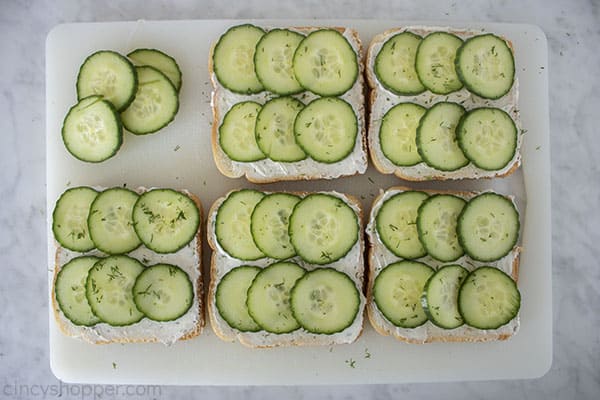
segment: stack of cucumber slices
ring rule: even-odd
[[[476,195],[468,200],[453,194],[430,194],[420,191],[399,191],[386,198],[374,212],[374,229],[371,239],[381,242],[384,248],[400,260],[384,266],[374,279],[373,288],[373,299],[379,310],[391,324],[401,328],[415,328],[429,321],[441,328],[450,329],[458,328],[464,324],[477,329],[496,329],[506,324],[516,316],[520,307],[520,294],[513,278],[498,268],[484,264],[496,262],[507,256],[513,250],[518,238],[520,226],[518,213],[512,201],[508,198],[492,192],[486,192]],[[429,263],[441,266],[437,271]],[[481,266],[475,268],[475,261]]]
[[[354,280],[338,267],[327,265],[342,260],[359,242],[360,228],[357,212],[345,202],[343,197],[330,193],[315,193],[302,196],[289,193],[264,193],[253,190],[238,190],[230,193],[219,206],[214,217],[214,236],[219,248],[215,249],[236,260],[236,266],[226,268],[216,287],[215,294],[215,306],[221,318],[232,328],[241,332],[254,332],[263,331],[276,334],[290,333],[301,328],[308,333],[331,334],[342,331],[351,325],[359,312],[362,295]],[[256,266],[251,261],[259,261]],[[216,268],[225,268],[219,264]]]
[[[299,162],[309,157],[315,161],[328,164],[335,163],[345,158],[353,151],[359,131],[358,117],[352,105],[340,97],[354,86],[359,74],[359,61],[356,52],[345,37],[336,29],[320,29],[311,31],[306,35],[296,30],[280,29],[265,30],[253,25],[234,26],[222,35],[213,50],[212,63],[216,79],[228,91],[246,96],[248,100],[239,102],[227,110],[219,127],[219,143],[222,150],[231,160],[239,162],[254,162],[267,159],[277,162],[288,163]],[[260,104],[251,96],[264,91],[266,103]],[[306,91],[310,92],[312,100],[307,105],[302,100]]]
[[[151,251],[161,254],[174,253],[186,246],[197,236],[200,222],[200,212],[194,200],[184,193],[169,189],[152,189],[140,194],[121,187],[110,188],[99,192],[89,187],[76,187],[65,191],[57,201],[53,213],[52,229],[56,240],[63,248],[83,254],[75,257],[60,267],[55,283],[55,294],[57,302],[65,317],[77,325],[91,326],[101,322],[114,326],[129,325],[138,322],[145,317],[157,321],[169,321],[179,318],[189,310],[195,297],[192,283],[187,273],[177,265],[161,263],[146,267],[138,260],[127,255],[142,244]]]
[[[123,140],[123,128],[136,135],[143,135],[156,132],[166,126],[173,120],[179,109],[179,92],[181,85],[181,72],[175,60],[167,54],[155,49],[137,49],[124,56],[114,51],[106,50],[97,51],[86,58],[79,70],[76,85],[78,102],[70,108],[64,120],[62,130],[62,138],[66,148],[73,156],[82,161],[95,163],[104,161],[114,156],[121,147]]]

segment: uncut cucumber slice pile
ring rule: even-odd
[[[181,70],[173,58],[159,50],[153,49],[138,49],[129,53],[128,58],[114,51],[106,50],[97,51],[86,58],[81,66],[77,77],[76,88],[78,102],[70,108],[63,122],[62,133],[63,142],[68,152],[81,161],[99,163],[115,156],[123,143],[123,127],[130,132],[139,135],[154,133],[166,126],[175,118],[179,108],[178,92],[181,86]]]

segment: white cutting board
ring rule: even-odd
[[[521,331],[507,342],[479,344],[445,344],[409,345],[377,334],[367,323],[363,334],[355,344],[330,347],[288,348],[253,350],[220,341],[207,325],[200,337],[168,347],[159,344],[91,345],[64,336],[59,332],[50,311],[50,358],[52,371],[60,379],[68,382],[150,384],[254,384],[312,384],[379,383],[526,378],[540,377],[549,369],[552,359],[551,239],[550,228],[550,164],[546,38],[539,28],[529,25],[462,23],[453,27],[483,29],[504,35],[512,41],[516,50],[517,76],[520,82],[520,107],[523,126],[527,129],[523,149],[524,168],[509,178],[476,182],[412,184],[417,188],[440,188],[481,189],[490,187],[514,195],[525,219],[522,240],[525,250],[522,256],[519,286],[522,294]],[[94,185],[160,186],[189,189],[200,197],[206,211],[214,200],[232,188],[252,186],[242,179],[234,180],[223,177],[215,168],[210,149],[210,89],[207,60],[210,45],[230,26],[249,21],[213,20],[155,21],[68,24],[58,26],[49,33],[46,45],[47,155],[47,214],[50,220],[56,197],[69,186]],[[116,157],[98,165],[79,162],[66,152],[60,138],[60,130],[65,113],[76,101],[75,84],[78,68],[86,56],[99,49],[111,49],[124,53],[139,47],[158,48],[173,56],[180,65],[183,75],[179,112],[174,122],[157,134],[139,138],[126,133],[123,146]],[[366,175],[329,181],[284,183],[262,186],[266,189],[316,190],[333,189],[362,197],[366,212],[378,190],[404,182],[380,174],[370,168]],[[357,29],[365,46],[375,34],[385,29],[415,23],[408,21],[351,20],[266,20],[250,22],[265,26],[349,26]],[[48,255],[49,283],[53,266],[53,244],[50,238]],[[210,253],[205,245],[205,266]]]

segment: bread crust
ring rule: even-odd
[[[217,167],[222,174],[231,178],[238,178],[244,176],[249,182],[260,184],[289,181],[324,179],[332,179],[326,167],[321,172],[314,174],[301,173],[273,176],[252,171],[237,173],[231,167],[232,162],[219,146],[219,123],[227,110],[222,110],[218,105],[220,97],[230,92],[219,83],[214,72],[213,58],[214,48],[218,42],[214,42],[209,52],[208,69],[213,89],[211,96],[211,106],[213,114],[213,120],[211,130],[211,147],[214,160]],[[362,94],[361,104],[352,104],[357,114],[361,128],[358,134],[361,140],[360,151],[365,160],[365,170],[367,165],[367,122],[365,116],[365,96],[363,50],[362,43],[356,30],[344,27],[303,27],[291,27],[285,28],[305,34],[321,29],[332,29],[344,34],[347,30],[358,48],[357,54],[359,71],[357,80]],[[353,176],[363,172],[359,166],[355,171],[344,172],[341,176]],[[254,96],[250,95],[244,100],[255,100]],[[274,163],[284,166],[289,163]],[[244,163],[250,166],[254,163]]]
[[[464,29],[455,29],[444,27],[420,27],[409,26],[389,29],[375,36],[369,45],[366,53],[365,66],[366,79],[369,90],[368,108],[370,113],[368,133],[368,147],[370,159],[377,170],[383,174],[392,174],[401,179],[412,182],[435,180],[470,179],[489,179],[506,177],[517,171],[521,164],[520,151],[521,137],[518,133],[517,151],[508,169],[501,170],[489,175],[489,171],[479,170],[486,175],[480,176],[466,173],[462,176],[450,177],[438,170],[432,169],[432,173],[420,176],[415,176],[407,173],[407,167],[389,166],[390,162],[381,152],[376,150],[376,145],[380,150],[379,139],[379,132],[374,127],[376,121],[382,118],[385,112],[373,112],[378,96],[389,96],[389,92],[379,84],[372,67],[377,52],[376,48],[395,35],[407,31],[423,36],[436,31],[443,31],[460,36],[469,35],[475,35],[482,32],[476,32]],[[517,110],[518,83],[515,77],[515,82],[511,91],[515,90],[513,107]],[[398,100],[395,104],[410,100],[416,96],[394,96],[400,98],[405,97],[407,100]],[[514,55],[514,47],[511,41],[506,38],[502,37],[507,43]],[[436,99],[444,99],[448,96],[431,94]],[[489,101],[492,105],[503,99],[496,101]],[[520,123],[517,118],[516,124]]]
[[[217,311],[214,302],[217,286],[219,282],[217,278],[222,267],[218,261],[218,256],[224,254],[216,242],[214,229],[211,225],[221,204],[229,195],[238,190],[232,190],[222,197],[216,200],[212,205],[207,215],[207,242],[212,250],[210,274],[210,281],[208,290],[207,311],[212,328],[216,336],[225,341],[230,342],[239,341],[242,345],[252,348],[269,348],[287,346],[313,346],[334,345],[342,342],[334,341],[331,335],[319,335],[306,332],[296,331],[289,334],[270,334],[263,331],[258,333],[241,332],[230,328],[216,316]],[[359,231],[359,249],[360,259],[356,267],[358,272],[362,272],[360,283],[361,293],[364,293],[365,274],[363,257],[365,246],[363,234],[364,230],[364,217],[361,202],[355,197],[350,195],[337,193],[349,204],[353,206],[358,210]],[[362,334],[364,326],[366,302],[365,298],[364,305],[356,316],[355,321],[360,318],[362,322],[356,335],[352,338],[352,342],[356,341]],[[276,193],[288,193],[303,197],[312,193],[306,192],[277,191]],[[268,336],[271,340],[267,345],[256,337],[260,335]],[[277,260],[267,259],[269,264]],[[332,192],[318,192],[327,194]],[[267,194],[276,192],[263,192]]]
[[[60,261],[61,254],[68,251],[56,242],[54,242],[56,247],[54,265],[54,271],[52,283],[51,298],[51,302],[56,323],[62,333],[67,336],[81,339],[91,344],[130,343],[152,343],[159,342],[157,337],[150,336],[116,338],[109,340],[95,339],[96,335],[93,335],[87,332],[88,327],[79,326],[74,324],[68,319],[64,315],[60,309],[56,296],[55,288],[56,280],[61,268]],[[192,199],[198,208],[200,220],[198,230],[195,236],[196,242],[196,252],[198,259],[195,267],[200,272],[195,284],[196,289],[195,294],[198,300],[198,320],[196,324],[182,336],[177,340],[188,340],[200,335],[205,324],[203,280],[202,269],[202,234],[203,208],[200,200],[197,196],[186,190],[180,190],[180,192],[186,195]],[[148,190],[144,188],[139,188],[134,191],[140,194]],[[80,257],[88,253],[81,253]],[[124,330],[131,326],[125,326]]]
[[[376,234],[373,232],[367,235],[369,240],[368,261],[367,300],[367,315],[371,325],[380,335],[387,336],[392,336],[396,339],[405,343],[418,344],[437,342],[485,342],[510,339],[516,332],[516,330],[509,332],[497,332],[494,330],[478,330],[469,328],[474,332],[470,335],[451,330],[441,331],[445,334],[429,334],[422,340],[412,338],[402,334],[395,326],[382,316],[375,303],[373,297],[373,288],[375,279],[377,275],[376,266],[374,261],[376,248],[385,246],[376,238]],[[472,197],[481,192],[458,191],[448,190],[417,190],[430,194],[449,194],[464,198]],[[513,257],[511,271],[510,275],[517,283],[518,279],[521,247],[517,245],[513,250]],[[373,203],[375,205],[382,201],[383,197],[388,193],[392,191],[415,191],[415,189],[402,186],[396,186],[381,192],[375,199]],[[425,324],[432,324],[428,320]]]

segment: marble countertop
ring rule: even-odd
[[[600,103],[599,53],[597,47],[600,40],[600,2],[578,0],[533,1],[511,0],[489,2],[438,0],[368,2],[340,0],[320,1],[256,0],[211,2],[187,0],[175,1],[21,1],[4,1],[0,15],[0,50],[6,59],[0,66],[0,130],[3,140],[0,150],[0,264],[4,275],[0,282],[0,398],[86,398],[147,398],[228,398],[234,396],[249,398],[369,398],[388,399],[406,397],[423,399],[446,398],[514,398],[535,399],[558,398],[596,398],[600,388],[600,273],[598,266],[600,235],[600,168],[595,161],[600,151],[598,107]],[[294,387],[164,387],[138,390],[125,387],[100,388],[61,384],[51,373],[48,358],[48,303],[47,299],[45,199],[45,95],[44,66],[45,37],[52,27],[59,23],[151,19],[255,18],[377,18],[411,20],[518,22],[540,25],[548,37],[549,50],[553,255],[554,362],[545,377],[533,380],[499,381],[463,383]]]

